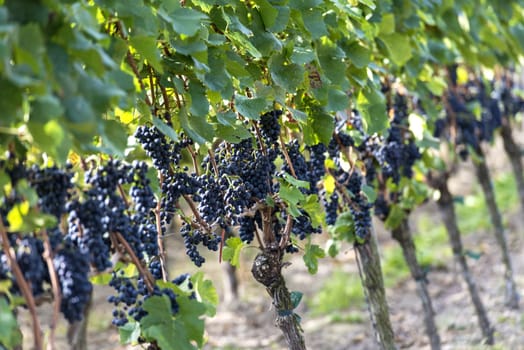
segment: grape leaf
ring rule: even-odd
[[[229,261],[232,266],[238,267],[239,265],[240,252],[243,247],[243,244],[240,238],[236,237],[231,237],[226,240],[226,243],[223,248],[222,257],[225,261]]]
[[[317,245],[313,244],[309,241],[305,248],[305,252],[303,258],[304,261],[309,273],[314,275],[318,270],[318,259],[326,257],[325,251]]]
[[[197,292],[198,298],[206,308],[206,315],[211,317],[215,316],[216,312],[216,308],[218,304],[219,300],[217,292],[213,285],[212,281],[204,279],[204,275],[202,271],[199,271],[192,276],[191,280],[194,286],[194,288]]]
[[[120,339],[121,344],[137,344],[139,339],[141,330],[140,323],[132,321],[127,321],[129,322],[124,325],[119,327],[119,331]]]

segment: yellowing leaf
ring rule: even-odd
[[[28,214],[30,207],[29,201],[24,201],[24,202],[17,204],[11,209],[7,215],[7,219],[9,224],[9,231],[13,232],[18,231],[24,226],[24,217]]]
[[[467,70],[463,67],[458,67],[457,70],[457,84],[459,85],[466,84],[468,81],[468,74]]]
[[[335,188],[335,180],[333,176],[329,175],[324,180],[324,188],[328,194],[330,194],[334,192]]]
[[[115,111],[115,115],[119,117],[120,121],[124,124],[128,124],[132,122],[133,121],[135,117],[132,111],[124,111],[119,108],[116,108]]]

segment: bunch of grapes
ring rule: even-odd
[[[92,285],[89,279],[89,263],[88,256],[80,251],[72,245],[68,244],[56,252],[53,259],[53,263],[58,277],[61,293],[61,311],[66,319],[70,322],[78,321],[82,319],[85,308],[91,297]]]
[[[148,287],[143,276],[135,277],[131,277],[125,276],[124,270],[118,272],[113,272],[109,285],[114,288],[117,294],[108,297],[108,301],[114,305],[112,323],[117,326],[122,326],[129,322],[129,320],[139,321],[148,314],[143,307],[144,302],[149,298],[153,296],[168,296],[170,303],[172,315],[179,313],[179,305],[177,301],[178,296],[174,289],[167,286],[161,288],[155,283],[152,287]],[[177,286],[187,283],[187,288],[190,292],[190,298],[195,298],[195,292],[193,291],[193,286],[188,274],[183,274],[170,281],[170,283]],[[149,269],[156,282],[162,278],[154,271],[160,267],[156,264],[150,264]]]
[[[466,161],[471,148],[474,152],[478,150],[482,142],[492,142],[495,130],[499,128],[502,124],[502,112],[499,105],[499,99],[502,99],[502,105],[505,110],[503,99],[509,97],[504,88],[500,87],[503,91],[498,91],[496,86],[492,87],[496,89],[490,93],[487,85],[480,79],[470,78],[466,83],[458,85],[456,81],[447,92],[446,99],[446,114],[444,118],[436,121],[434,129],[434,136],[449,139],[453,134],[455,139],[449,140],[454,143],[459,156]],[[450,75],[456,75],[456,66],[450,68]],[[480,116],[475,112],[480,106]],[[508,110],[513,109],[509,100]],[[499,95],[498,99],[495,97]]]

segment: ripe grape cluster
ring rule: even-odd
[[[468,157],[470,150],[477,152],[482,142],[492,142],[495,130],[499,128],[502,124],[502,115],[501,104],[505,112],[507,107],[508,111],[515,109],[511,96],[503,86],[499,86],[494,83],[490,84],[485,84],[483,80],[472,78],[465,83],[459,85],[456,81],[447,92],[446,97],[446,114],[444,118],[436,121],[434,129],[434,136],[448,139],[454,134],[454,138],[450,140],[455,146],[459,156],[464,160]],[[450,68],[450,74],[453,74],[457,67]],[[507,105],[503,101],[507,98],[509,99]]]
[[[196,190],[201,186],[195,173],[189,174],[187,168],[180,167],[180,162],[183,156],[182,151],[193,144],[192,140],[182,135],[178,142],[171,140],[165,135],[155,126],[139,126],[135,133],[135,137],[145,150],[147,155],[152,159],[153,165],[161,175],[161,189],[162,193],[161,204],[162,210],[161,214],[162,228],[164,234],[172,219],[174,213],[176,212],[179,199],[183,196],[192,195],[196,194]]]
[[[393,112],[394,116],[391,122],[388,130],[388,134],[381,146],[375,149],[374,154],[375,158],[380,166],[384,180],[391,178],[393,182],[398,184],[402,176],[409,178],[413,177],[413,167],[417,160],[422,158],[418,147],[415,143],[409,128],[407,107],[408,108],[407,96],[396,93],[394,99]]]
[[[50,279],[46,264],[43,258],[44,247],[42,241],[33,236],[20,236],[16,238],[16,259],[23,273],[25,279],[30,283],[33,296],[38,296],[44,293],[44,283],[49,283]],[[15,285],[14,291],[18,292],[18,287]]]
[[[147,176],[148,168],[144,162],[136,162],[129,164],[116,160],[110,160],[101,165],[95,165],[85,172],[85,184],[74,186],[72,165],[44,167],[33,166],[27,169],[23,162],[4,161],[1,165],[14,184],[24,180],[32,187],[38,198],[37,204],[40,212],[57,218],[57,225],[46,229],[51,243],[53,264],[56,271],[62,296],[60,308],[66,319],[71,322],[79,320],[83,317],[85,307],[89,301],[92,288],[89,278],[91,268],[101,271],[111,267],[110,254],[121,249],[111,237],[117,231],[131,247],[133,253],[141,260],[150,260],[158,254],[156,223],[153,211],[157,204]],[[50,273],[44,258],[44,248],[42,238],[38,233],[10,233],[10,243],[15,253],[15,257],[32,289],[34,295],[37,296],[47,291],[50,285]],[[24,199],[13,186],[11,195],[5,197],[0,208],[5,223],[7,214],[12,207]],[[7,264],[7,258],[2,251],[0,262],[0,278],[13,280],[12,291],[19,294],[18,286]],[[59,222],[67,222],[64,234]]]
[[[61,293],[61,302],[60,309],[66,319],[70,322],[78,321],[82,319],[85,308],[91,297],[92,285],[89,279],[89,263],[88,256],[77,249],[76,247],[66,244],[67,245],[60,249],[54,254],[53,262],[59,281]]]
[[[170,281],[171,285],[164,283],[164,287],[160,287],[155,283],[152,287],[148,287],[143,276],[126,276],[124,271],[122,270],[113,273],[109,285],[113,287],[117,293],[108,297],[108,301],[114,305],[112,323],[117,326],[122,326],[129,322],[129,320],[140,321],[147,313],[143,306],[144,302],[148,299],[154,296],[168,296],[171,307],[171,312],[173,315],[179,313],[179,305],[177,301],[180,296],[176,294],[174,286],[186,285],[189,292],[189,298],[195,298],[195,293],[193,290],[193,286],[188,274],[183,274]],[[156,262],[148,267],[156,282],[161,279],[161,275],[155,272],[159,267]]]

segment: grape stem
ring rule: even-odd
[[[157,205],[154,211],[155,215],[156,224],[157,232],[157,241],[159,252],[159,256],[161,267],[163,280],[165,283],[168,279],[168,275],[167,270],[165,265],[166,259],[165,251],[164,247],[162,234],[161,217],[161,203],[160,198],[157,202]],[[160,188],[162,188],[163,183],[164,179],[162,173],[159,173],[159,178]]]
[[[281,134],[279,137],[280,139],[282,154],[283,152],[285,159],[287,163],[290,168],[291,173],[294,178],[297,178],[293,165],[286,148],[285,145],[285,144]]]
[[[0,236],[2,240],[2,248],[8,260],[8,262],[14,274],[20,290],[27,304],[32,320],[32,327],[34,339],[34,347],[38,350],[43,350],[43,342],[41,334],[41,329],[38,317],[37,317],[35,301],[32,294],[31,288],[24,276],[13,254],[2,218],[0,218]]]
[[[191,155],[192,160],[194,169],[195,170],[195,174],[198,176],[200,175],[199,173],[199,169],[198,164],[197,157],[195,152],[191,146],[192,145],[187,145],[187,148],[189,152]]]
[[[134,58],[129,50],[128,50],[126,54],[126,58],[127,62],[131,68],[137,79],[140,86],[141,90],[145,92],[146,88],[140,76],[140,73],[138,69],[137,64]],[[124,30],[122,24],[120,20],[119,20],[115,22],[117,28],[120,35],[123,40],[127,40],[128,39],[127,35]],[[144,94],[145,98],[145,101],[148,106],[152,106],[152,102],[147,94]]]
[[[152,102],[153,107],[154,105],[155,113],[157,109],[157,99],[154,86],[154,71],[152,67],[150,65],[149,68],[149,79],[151,96]]]
[[[124,247],[126,251],[144,279],[144,281],[150,293],[152,293],[154,289],[154,280],[151,274],[143,267],[138,258],[129,244],[122,235],[118,232],[111,232],[116,238],[119,243]]]
[[[188,195],[183,195],[182,197],[184,198],[193,213],[196,220],[200,226],[208,232],[212,230],[211,229],[207,223],[202,219],[196,207],[194,202],[192,200]]]
[[[213,167],[213,169],[217,178],[219,177],[219,173],[218,168],[216,163],[214,154],[212,150],[210,148],[208,151],[209,158],[211,163]]]
[[[267,156],[267,151],[264,143],[260,134],[260,131],[256,123],[254,121],[253,124],[252,122],[253,126],[254,127],[257,139],[263,154],[266,156]]]
[[[165,111],[169,111],[170,107],[169,102],[169,100],[166,89],[163,85],[159,84],[158,85],[159,87],[163,98],[164,106]],[[168,113],[167,115],[165,115],[166,122],[171,123],[171,117]]]
[[[128,63],[136,77],[140,86],[142,91],[146,92],[146,88],[141,78],[140,79],[140,74],[135,60],[130,51],[128,49],[126,56],[127,63]],[[144,94],[145,98],[144,96],[145,101],[148,106],[152,106],[152,102],[147,94]],[[116,22],[119,23],[121,22]]]
[[[44,254],[43,256],[46,262],[49,272],[50,278],[53,294],[54,301],[53,310],[53,315],[50,327],[49,346],[51,350],[56,349],[55,342],[55,336],[56,326],[58,322],[61,302],[61,292],[57,273],[53,263],[53,253],[52,249],[47,232],[44,228],[41,232],[43,238],[44,244]]]
[[[283,233],[279,246],[280,246],[280,249],[284,249],[289,240],[289,239],[293,224],[293,218],[292,216],[288,214],[287,216],[286,223]]]

